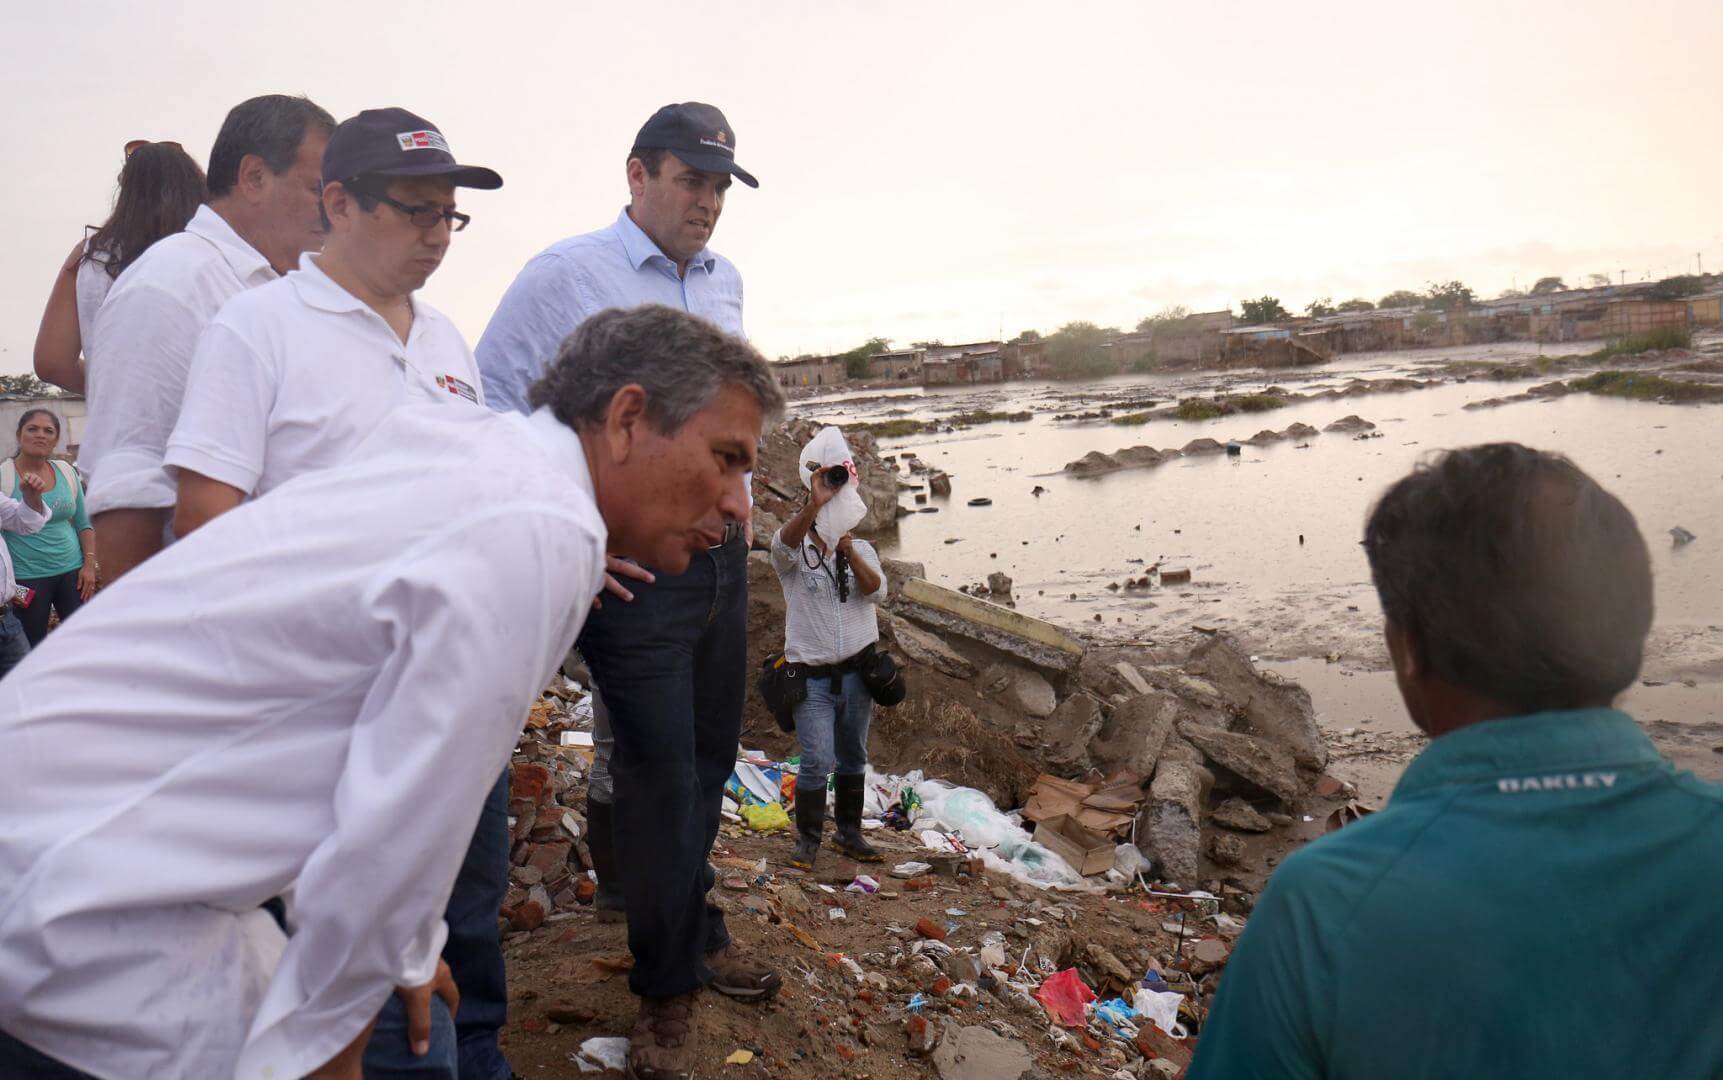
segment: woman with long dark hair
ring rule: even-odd
[[[203,170],[176,142],[136,141],[128,143],[113,209],[103,226],[86,228],[87,236],[76,246],[60,268],[43,315],[34,350],[34,367],[37,377],[80,395],[85,390],[85,368],[80,358],[86,356],[95,313],[115,279],[158,239],[181,231],[208,195]]]
[[[16,612],[32,649],[47,635],[51,611],[63,621],[94,595],[98,582],[93,531],[85,508],[84,493],[75,470],[67,462],[53,458],[61,437],[61,418],[48,408],[28,408],[20,417],[16,431],[18,449],[14,456],[0,464],[0,496],[22,501],[36,492],[52,515],[42,529],[30,535],[8,531],[4,535],[17,583],[32,592],[29,602]]]

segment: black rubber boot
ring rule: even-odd
[[[842,854],[858,862],[880,863],[884,857],[865,840],[861,826],[865,794],[865,775],[836,774],[833,781],[835,790],[835,845]]]
[[[795,802],[795,813],[798,841],[788,863],[791,867],[804,870],[812,870],[821,843],[825,820],[827,803],[824,778],[816,789],[802,790],[799,776]]]
[[[616,864],[614,843],[612,805],[588,797],[586,808],[588,831],[587,841],[597,887],[593,905],[599,922],[618,922],[626,919],[626,905]]]

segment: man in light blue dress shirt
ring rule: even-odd
[[[605,600],[589,619],[578,646],[592,669],[614,739],[613,753],[605,755],[603,730],[588,799],[589,839],[602,907],[626,908],[630,947],[635,959],[629,986],[643,1001],[631,1039],[630,1074],[653,1078],[691,1075],[695,1057],[692,995],[705,985],[742,1000],[768,1000],[782,985],[779,976],[732,945],[720,911],[705,899],[714,882],[708,856],[719,826],[723,787],[734,767],[746,689],[746,543],[741,522],[682,575],[668,576],[612,558]],[[645,123],[626,159],[630,201],[611,226],[558,242],[532,258],[510,285],[476,349],[486,400],[493,408],[525,410],[526,393],[566,335],[602,309],[657,303],[689,312],[742,337],[742,282],[734,265],[707,248],[733,178],[757,188],[757,180],[734,163],[735,132],[717,108],[696,102],[663,107]]]

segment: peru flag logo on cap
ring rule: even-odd
[[[449,152],[448,145],[440,132],[433,130],[421,130],[417,131],[397,133],[400,148],[404,151],[423,149],[431,149]]]

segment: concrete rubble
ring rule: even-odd
[[[1313,789],[1327,760],[1307,693],[1259,670],[1225,637],[1203,638],[1189,652],[1093,645],[1078,634],[1008,609],[1009,580],[966,595],[927,580],[921,565],[883,560],[890,593],[881,615],[882,644],[903,662],[911,691],[903,706],[875,712],[869,761],[885,778],[948,804],[938,817],[900,791],[876,784],[869,798],[869,838],[887,855],[885,867],[859,867],[825,848],[813,874],[788,869],[789,828],[733,803],[711,857],[733,935],[784,973],[786,992],[765,1008],[703,996],[701,1042],[709,1071],[767,1076],[1014,1076],[1071,1073],[1142,1077],[1181,1075],[1230,951],[1270,865],[1295,843],[1296,824],[1331,808]],[[518,1067],[565,1071],[587,1040],[625,1034],[633,1016],[625,927],[595,921],[583,814],[592,713],[574,666],[536,703],[517,751],[511,788],[512,869],[503,922],[513,998],[508,1048]],[[796,452],[815,427],[794,422],[774,433],[755,479],[757,548],[797,505]],[[750,558],[749,666],[782,643],[782,593],[762,550]],[[793,791],[794,737],[781,733],[750,689],[743,738],[772,798],[780,771]],[[887,507],[859,531],[890,529],[900,473],[863,438],[851,437],[864,483],[886,492]],[[1076,1028],[1056,1024],[1035,993],[1056,974],[1093,990]],[[1038,843],[1009,855],[988,821],[1021,837],[1060,834],[1058,853]],[[1134,1010],[1163,992],[1180,1002],[1169,1031]],[[734,789],[742,801],[762,798],[758,776]],[[1054,859],[1059,873],[1030,874],[1034,859]]]

